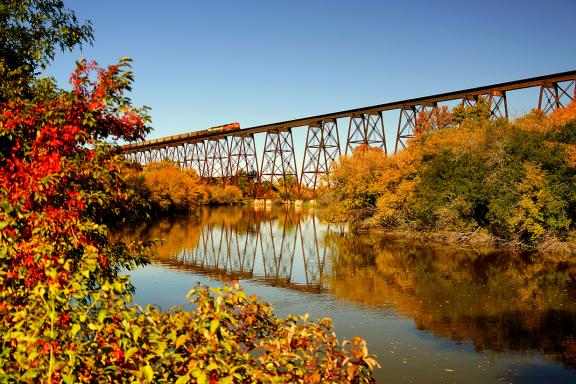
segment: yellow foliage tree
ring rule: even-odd
[[[163,211],[186,211],[205,202],[209,196],[206,187],[201,181],[199,176],[192,170],[183,170],[175,163],[168,161],[148,163],[143,169],[142,174],[144,185],[149,192],[152,203],[159,209]]]
[[[331,222],[341,222],[359,223],[374,214],[376,202],[379,192],[376,188],[376,181],[380,179],[386,162],[386,155],[380,148],[358,147],[350,157],[341,157],[339,162],[333,165],[331,176],[331,188],[325,200],[330,204],[323,211],[324,218]]]
[[[523,180],[518,184],[517,190],[520,194],[520,198],[508,223],[514,228],[515,232],[521,239],[532,243],[536,243],[544,237],[548,228],[554,229],[558,231],[568,230],[571,222],[565,213],[565,204],[554,196],[548,185],[548,178],[546,173],[536,164],[528,162],[524,164],[525,176]]]
[[[233,185],[228,185],[224,187],[217,186],[213,186],[209,187],[210,197],[209,202],[215,204],[230,204],[239,202],[243,199],[243,194],[241,189]]]

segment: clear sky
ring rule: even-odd
[[[197,130],[238,120],[245,127],[472,87],[576,69],[576,0],[388,1],[370,1],[306,0],[277,1],[107,0],[90,1],[66,0],[66,6],[74,10],[81,20],[90,19],[95,27],[95,42],[81,51],[59,55],[47,72],[65,85],[78,57],[85,57],[102,65],[114,64],[122,56],[133,57],[136,79],[132,96],[134,103],[150,105],[154,130],[149,139]]]

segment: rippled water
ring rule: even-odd
[[[528,255],[497,254],[449,249],[434,249],[393,242],[375,235],[352,235],[339,228],[323,224],[312,211],[280,208],[257,210],[247,207],[222,207],[202,210],[191,216],[162,221],[130,231],[126,236],[144,238],[165,238],[152,265],[131,272],[136,291],[135,300],[141,304],[155,304],[163,308],[184,303],[186,293],[198,282],[214,286],[237,281],[247,292],[256,294],[272,304],[279,315],[309,313],[312,318],[332,317],[338,337],[361,336],[367,340],[370,352],[377,355],[382,368],[376,371],[377,382],[396,383],[576,383],[576,263],[551,256],[538,258]]]

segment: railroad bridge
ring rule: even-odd
[[[538,90],[533,106],[547,113],[568,105],[576,96],[576,71],[571,71],[405,100],[279,122],[241,129],[237,123],[194,132],[125,145],[120,148],[126,156],[141,164],[168,159],[177,163],[182,167],[194,169],[204,180],[220,180],[224,183],[238,183],[238,175],[248,175],[255,180],[256,185],[282,183],[286,189],[287,179],[296,184],[299,192],[306,190],[309,195],[314,196],[330,182],[328,176],[332,162],[338,159],[340,155],[348,155],[359,145],[381,148],[385,153],[396,152],[406,147],[408,139],[413,137],[419,116],[423,113],[429,115],[438,107],[449,104],[473,105],[482,97],[489,101],[491,116],[495,118],[508,118],[508,99],[510,94],[516,91],[532,88]],[[307,129],[302,159],[298,165],[293,134],[293,129]],[[396,111],[396,135],[392,138],[386,138],[384,115],[385,111]],[[265,135],[262,153],[258,153],[254,135]],[[263,189],[254,187],[253,193],[257,196]],[[346,135],[341,135],[340,129],[345,130]]]

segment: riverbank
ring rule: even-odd
[[[472,231],[465,232],[447,231],[424,231],[393,229],[389,229],[366,226],[360,229],[356,229],[358,233],[371,233],[400,244],[410,244],[425,247],[447,247],[463,249],[471,249],[483,252],[528,252],[538,254],[556,254],[562,257],[570,257],[576,255],[576,241],[562,241],[553,237],[547,238],[536,245],[532,245],[524,243],[496,237],[480,227]]]

